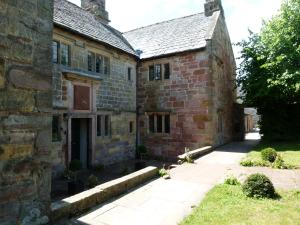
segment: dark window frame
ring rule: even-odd
[[[132,81],[132,68],[130,67],[128,67],[127,73],[127,77],[128,81]]]
[[[170,78],[170,63],[165,63],[164,66],[164,80],[169,80]]]
[[[152,114],[148,114],[148,132],[152,134],[160,134],[169,135],[171,131],[171,117],[169,113],[150,113]]]
[[[149,70],[148,77],[149,81],[160,80],[170,80],[171,72],[171,68],[170,63],[164,63],[162,64],[154,64],[149,66]]]
[[[59,60],[60,62],[59,58],[60,44],[60,43],[59,41],[53,40],[52,43],[52,62],[56,64],[59,64]],[[54,52],[54,43],[56,44],[56,49],[55,47],[56,51]],[[55,61],[54,59],[54,54],[55,54],[55,58],[57,59]],[[56,55],[55,53],[55,52],[56,52]]]
[[[129,123],[129,133],[132,134],[134,133],[134,123],[135,122],[131,121]]]
[[[97,117],[97,137],[107,138],[111,137],[111,115],[107,114],[98,114]]]
[[[66,66],[70,67],[71,65],[71,47],[70,45],[63,42],[60,42],[59,50],[60,49],[59,53],[60,55],[59,54],[60,61],[59,59],[60,64]],[[65,52],[67,55],[65,59],[66,59],[66,60],[65,64],[63,61],[65,53],[64,55]],[[66,52],[64,48],[65,47],[67,48]]]

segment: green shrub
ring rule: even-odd
[[[276,160],[277,154],[276,150],[272,148],[265,148],[267,149],[263,149],[261,152],[261,156],[263,160],[273,163]]]
[[[91,175],[89,176],[87,181],[88,185],[89,188],[93,188],[98,185],[99,182],[97,177],[95,175]]]
[[[242,189],[245,195],[249,197],[260,198],[274,198],[275,196],[275,190],[273,185],[269,178],[263,174],[262,174],[256,173],[258,174],[253,174],[251,175],[247,178],[242,186]]]
[[[168,173],[166,169],[163,168],[159,170],[158,173],[160,177],[162,177],[166,175],[168,175]]]
[[[240,165],[241,165],[245,167],[253,167],[254,165],[253,161],[248,159],[244,160],[243,159],[240,163]]]
[[[99,172],[103,170],[104,168],[104,166],[103,165],[99,163],[99,164],[94,165],[93,168],[94,170]]]
[[[272,165],[273,168],[280,169],[288,169],[288,167],[285,163],[281,155],[278,154],[276,158],[276,159]]]
[[[231,185],[240,185],[240,183],[236,177],[232,176],[228,177],[227,177],[224,182],[224,184]]]
[[[71,180],[75,178],[75,176],[74,172],[69,170],[70,169],[65,169],[63,175],[62,175],[64,179]]]
[[[194,163],[194,160],[190,157],[192,156],[187,155],[185,158],[185,162],[193,164],[191,163]]]
[[[82,166],[80,160],[72,160],[69,165],[69,170],[73,171],[77,171],[82,169]]]

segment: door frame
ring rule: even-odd
[[[88,166],[92,166],[94,164],[95,158],[95,150],[96,130],[96,115],[80,114],[77,114],[69,116],[68,121],[68,145],[67,143],[68,149],[68,155],[67,160],[68,166],[71,161],[72,155],[72,119],[88,119],[89,135],[89,141],[88,152],[89,150],[88,156],[88,160],[87,164]]]

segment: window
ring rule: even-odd
[[[134,122],[130,121],[129,126],[129,133],[132,134],[134,130]]]
[[[111,116],[109,115],[98,115],[97,118],[97,136],[100,137],[107,137],[111,135]]]
[[[154,66],[154,76],[155,80],[161,80],[161,66],[162,65],[158,64]]]
[[[53,142],[57,142],[61,141],[60,126],[60,121],[59,116],[53,116],[52,121],[52,140]]]
[[[168,63],[166,64],[164,64],[164,79],[170,79],[170,64]]]
[[[149,66],[149,80],[152,81],[154,80],[154,66]]]
[[[62,43],[60,43],[60,62],[61,64],[66,66],[70,66],[70,46]]]
[[[149,132],[152,133],[164,133],[169,134],[170,132],[170,115],[168,114],[160,113],[157,113],[149,115]]]
[[[88,55],[88,71],[95,71],[95,54],[91,52],[89,52]]]
[[[96,57],[96,73],[100,73],[101,74],[103,70],[103,64],[102,66],[103,61],[102,56],[98,55]]]
[[[128,81],[131,81],[132,79],[132,68],[128,67]]]
[[[150,115],[149,118],[149,131],[150,133],[154,133],[155,131],[154,121],[155,119],[154,120],[155,116],[154,115]]]
[[[97,117],[97,136],[102,136],[102,117],[103,116],[99,115]]]
[[[52,62],[54,63],[58,63],[59,61],[59,42],[55,41],[53,41],[52,44]]]
[[[170,64],[168,63],[164,64],[163,65],[163,69],[161,64],[157,64],[149,66],[149,81],[158,80],[162,80],[162,73],[164,76],[163,80],[164,79],[170,79]]]
[[[105,75],[109,75],[110,73],[110,62],[108,57],[103,57],[103,71]]]

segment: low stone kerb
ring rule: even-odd
[[[112,198],[124,193],[128,190],[135,187],[140,184],[157,176],[158,168],[154,167],[148,167],[128,175],[112,181],[103,184],[91,189],[78,194],[53,203],[51,205],[51,216],[52,222],[61,219],[61,218],[73,216],[83,212],[98,204],[102,203]]]

